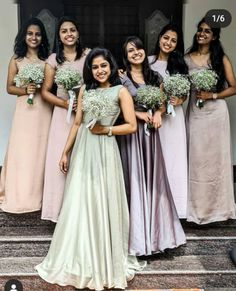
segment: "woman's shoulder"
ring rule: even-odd
[[[56,68],[57,64],[56,57],[56,53],[51,53],[53,54],[50,54],[46,61],[46,64],[49,64],[51,67]]]

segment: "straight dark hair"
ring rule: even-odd
[[[34,25],[38,26],[40,30],[42,38],[41,44],[39,45],[38,54],[38,58],[42,60],[44,60],[48,57],[49,53],[49,44],[45,28],[42,22],[42,21],[37,18],[31,18],[23,24],[20,28],[18,33],[15,39],[14,48],[14,52],[16,56],[16,59],[22,58],[26,56],[28,48],[27,43],[26,45],[26,40],[27,31],[29,26]]]
[[[116,62],[113,56],[109,50],[105,48],[97,47],[95,47],[90,51],[85,60],[84,68],[83,69],[83,74],[84,82],[86,85],[86,90],[93,89],[95,89],[99,87],[99,82],[94,79],[92,72],[92,63],[94,58],[101,56],[110,64],[110,67],[111,73],[108,80],[112,87],[113,86],[121,84],[118,74],[118,67]]]
[[[63,23],[66,22],[70,22],[74,24],[78,32],[79,32],[78,24],[75,19],[69,16],[64,16],[60,18],[57,24],[56,30],[55,37],[53,52],[57,53],[56,54],[56,61],[60,64],[62,64],[65,60],[65,58],[63,50],[64,49],[63,44],[60,39],[60,29]],[[76,43],[76,52],[77,52],[75,60],[80,59],[84,50],[84,48],[81,41],[81,36],[79,36],[78,40]]]
[[[214,39],[210,42],[209,48],[210,56],[210,64],[209,64],[213,70],[217,73],[218,77],[219,77],[217,85],[217,91],[224,89],[226,81],[223,62],[223,58],[225,54],[224,50],[220,41],[220,35],[221,29],[219,28],[215,28],[211,27],[207,21],[205,17],[200,20],[200,21],[197,26],[198,30],[201,25],[201,24],[205,23],[211,28],[213,35]],[[192,46],[188,49],[188,53],[190,54],[190,53],[198,51],[199,45],[197,41],[197,34],[196,32],[193,38]]]
[[[134,45],[137,49],[143,49],[144,51],[144,46],[142,40],[139,38],[135,36],[130,36],[128,37],[127,37],[123,45],[122,51],[123,61],[124,65],[126,69],[127,75],[133,83],[135,87],[136,87],[140,86],[132,79],[131,70],[131,65],[128,60],[127,57],[127,47],[128,43],[130,43]],[[155,86],[160,86],[161,81],[162,83],[162,78],[159,73],[155,72],[151,69],[146,55],[142,64],[142,71],[145,83],[145,84]]]
[[[188,74],[188,69],[187,65],[184,60],[184,48],[183,33],[181,29],[175,24],[170,22],[162,28],[158,36],[154,50],[155,58],[152,63],[155,63],[159,56],[160,52],[160,47],[159,42],[161,37],[168,31],[172,31],[176,33],[177,37],[177,42],[175,50],[170,53],[168,57],[167,64],[167,71],[168,71],[170,75],[178,73],[183,74]]]

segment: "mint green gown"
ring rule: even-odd
[[[144,268],[138,262],[135,256],[128,256],[129,220],[129,216],[121,162],[118,147],[114,136],[92,134],[85,126],[90,120],[85,111],[82,123],[78,131],[71,158],[65,189],[64,198],[60,215],[52,240],[49,251],[43,262],[35,267],[39,274],[46,281],[64,286],[71,285],[79,289],[88,288],[102,291],[104,287],[125,289],[128,280],[133,278],[135,271]],[[100,122],[104,125],[113,125],[120,112],[118,96],[121,85],[100,90],[112,98],[114,109],[110,116]]]

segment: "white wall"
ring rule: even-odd
[[[183,29],[185,40],[185,47],[187,48],[191,45],[193,36],[196,31],[196,27],[198,23],[208,10],[213,9],[226,9],[231,13],[232,17],[232,21],[230,25],[226,28],[222,28],[221,33],[221,41],[226,53],[229,57],[233,66],[235,74],[236,72],[236,4],[236,0],[185,0],[185,3],[183,11]],[[228,106],[230,114],[231,130],[232,141],[233,151],[233,157],[234,165],[236,165],[236,96],[231,97],[227,99]]]
[[[0,47],[0,109],[0,165],[2,165],[5,154],[8,137],[15,104],[16,97],[6,93],[6,86],[7,70],[9,61],[13,53],[13,47],[14,39],[18,30],[17,5],[13,0],[1,0],[0,19],[0,40],[1,38]]]

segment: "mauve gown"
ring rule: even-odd
[[[41,209],[43,191],[44,173],[45,161],[48,137],[52,113],[52,107],[46,102],[42,98],[39,90],[34,96],[33,105],[27,104],[28,95],[18,96],[16,100],[16,105],[11,128],[6,155],[4,161],[1,173],[0,186],[0,194],[2,202],[0,208],[4,211],[12,213],[21,213],[37,211]],[[27,64],[31,63],[39,64],[45,67],[45,62],[40,60],[32,62],[27,58],[19,59],[16,62],[18,70]]]
[[[236,212],[234,196],[231,149],[230,128],[229,115],[227,105],[225,99],[211,100],[206,101],[201,109],[196,106],[196,99],[195,94],[196,92],[193,88],[190,98],[187,110],[187,129],[189,164],[189,192],[188,199],[187,220],[200,224],[205,224],[217,221],[222,221],[231,218],[236,218]],[[193,72],[208,68],[210,67],[206,64],[205,66],[199,66],[195,64],[189,55],[185,55],[185,60],[189,68],[190,76]]]
[[[167,174],[172,194],[177,210],[178,214],[180,218],[186,218],[187,206],[187,186],[188,182],[187,175],[187,151],[186,132],[185,119],[182,105],[174,107],[177,116],[174,117],[170,115],[163,115],[162,120],[162,125],[159,129],[159,132],[163,155],[166,167]],[[148,59],[152,70],[157,71],[164,78],[170,74],[166,71],[167,65],[167,61],[163,61],[157,60],[154,64],[153,62],[154,56],[150,56]]]
[[[63,198],[64,187],[66,176],[60,171],[59,166],[59,162],[71,127],[74,119],[74,115],[72,112],[70,123],[69,125],[66,121],[67,109],[58,106],[54,106],[54,108],[49,135],[48,145],[46,158],[45,173],[45,178],[43,196],[42,214],[41,217],[43,219],[50,220],[57,223],[58,216],[60,211]],[[56,60],[56,54],[54,53],[50,55],[46,62],[49,65],[56,70],[60,67],[66,66],[66,67],[70,66],[76,69],[82,74],[84,62],[88,51],[87,49],[85,54],[79,59],[75,61],[69,62],[65,62],[61,65],[58,64]],[[62,86],[58,86],[57,93],[57,97],[64,99],[69,99],[68,92]]]
[[[159,135],[159,131],[154,129],[150,131],[150,136],[146,135],[144,131],[144,122],[137,120],[138,124],[138,129],[136,133],[119,137],[119,144],[124,174],[127,196],[128,196],[130,211],[130,229],[129,252],[132,255],[142,256],[143,255],[149,255],[163,251],[168,248],[174,248],[185,243],[186,239],[175,207],[169,184],[164,163]],[[123,84],[129,91],[133,97],[135,97],[137,89],[128,77],[124,76],[121,80]]]

